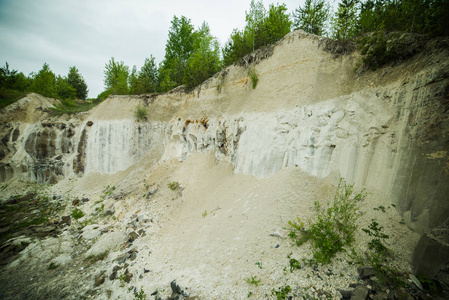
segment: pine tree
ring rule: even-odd
[[[88,90],[87,85],[84,79],[77,68],[74,66],[69,68],[69,72],[67,76],[67,81],[76,91],[76,98],[84,100],[87,98],[88,94]]]
[[[358,0],[343,0],[338,4],[338,9],[333,20],[333,37],[338,40],[346,40],[352,37],[356,34],[357,30],[357,24]]]
[[[325,23],[329,16],[329,6],[325,0],[306,0],[304,7],[297,8],[293,14],[294,21],[293,25],[295,30],[300,29],[312,34],[321,35],[324,33],[324,29]]]

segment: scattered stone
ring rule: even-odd
[[[147,273],[151,271],[144,268],[144,273]]]
[[[156,187],[152,188],[148,191],[148,192],[146,196],[148,199],[151,195],[152,197],[158,190],[158,188]]]
[[[275,248],[280,248],[278,247],[280,246],[278,242],[275,246]]]
[[[409,277],[411,281],[412,282],[421,290],[423,290],[422,284],[420,282],[413,274],[410,274]]]
[[[173,280],[170,284],[171,288],[173,293],[177,294],[181,294],[182,292],[181,288],[180,287],[176,282],[176,280]]]
[[[358,285],[355,289],[353,294],[350,299],[353,300],[364,300],[367,298],[369,291],[369,290],[366,286],[362,285]]]
[[[145,230],[141,229],[138,231],[138,234],[142,237],[146,236],[146,234]]]
[[[109,277],[109,281],[110,279],[111,281],[116,279],[117,277],[117,270],[116,270],[114,271],[113,271]]]
[[[366,279],[374,275],[375,275],[375,269],[371,267],[361,267],[359,271],[359,275],[361,279]]]
[[[134,231],[129,234],[130,238],[130,241],[132,238],[132,241],[129,242],[131,242],[138,238],[139,237],[137,233]]]
[[[73,200],[72,203],[73,206],[78,206],[80,202],[81,201],[77,198]]]
[[[126,283],[130,283],[131,279],[132,279],[133,275],[134,274],[130,273],[128,269],[126,269],[124,275],[125,275],[124,280]]]
[[[104,283],[105,281],[105,275],[103,271],[101,274],[96,277],[95,282],[95,287],[97,287]]]
[[[85,124],[90,127],[93,125],[93,121],[89,121]]]
[[[353,288],[349,288],[347,289],[337,289],[340,293],[343,298],[348,299],[353,295],[354,291],[354,289]]]
[[[82,198],[81,202],[82,201],[84,203],[88,202],[90,200],[87,198]]]
[[[281,234],[277,232],[272,232],[274,233],[270,233],[269,236],[278,237],[278,238],[282,238],[282,235]]]

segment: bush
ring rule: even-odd
[[[146,121],[147,119],[148,114],[147,109],[139,104],[135,109],[134,113],[134,117],[139,121]]]
[[[423,50],[428,38],[422,35],[415,34],[394,32],[387,34],[383,31],[379,31],[359,38],[356,42],[360,51],[363,56],[362,61],[366,68],[373,70],[380,68],[391,62],[400,62]]]
[[[289,237],[299,246],[310,240],[314,248],[313,256],[316,262],[326,264],[340,251],[342,251],[344,246],[351,244],[354,240],[354,233],[357,228],[355,223],[358,217],[356,212],[358,203],[367,195],[363,190],[354,195],[353,185],[349,185],[341,178],[334,198],[333,204],[326,209],[322,208],[316,200],[315,208],[318,213],[315,221],[310,223],[307,229],[302,221],[298,217],[298,222],[289,221],[290,230]]]

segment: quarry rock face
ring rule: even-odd
[[[260,78],[257,87],[253,89],[245,67],[231,66],[213,77],[191,92],[177,91],[149,98],[144,96],[112,96],[91,111],[70,120],[50,116],[42,108],[38,117],[22,119],[11,111],[24,111],[33,103],[48,103],[38,95],[29,95],[27,102],[1,112],[3,121],[0,133],[0,181],[6,181],[14,177],[42,183],[54,183],[72,176],[84,176],[90,173],[110,174],[128,169],[150,159],[157,161],[184,160],[193,153],[213,151],[218,159],[231,161],[235,173],[249,174],[261,178],[266,178],[287,167],[297,167],[311,175],[324,178],[334,172],[349,182],[382,192],[388,195],[408,226],[420,233],[427,233],[446,224],[449,217],[449,119],[449,55],[447,49],[439,49],[418,55],[401,64],[356,76],[354,69],[360,58],[355,54],[336,57],[321,49],[322,38],[294,31],[277,44],[268,58],[260,60],[255,66]],[[424,234],[418,256],[423,259],[430,250],[438,247]],[[133,111],[139,103],[148,109],[148,120],[140,123],[134,119]],[[440,243],[448,243],[447,238],[440,238]],[[439,267],[437,262],[429,274]]]

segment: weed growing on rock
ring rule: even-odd
[[[292,253],[290,253],[287,257],[289,260],[290,271],[291,273],[295,270],[297,269],[301,269],[302,267],[300,263],[297,259],[291,258]]]
[[[90,255],[85,259],[88,261],[92,264],[98,261],[102,261],[103,260],[108,256],[109,252],[108,250],[106,251],[101,253],[97,255]]]
[[[291,288],[289,285],[285,285],[287,286],[279,287],[278,290],[272,289],[271,294],[275,296],[277,300],[282,300],[287,299],[290,292],[291,292]]]
[[[170,190],[174,191],[179,189],[180,187],[180,186],[179,182],[170,182],[169,184],[168,182],[168,186]]]
[[[382,205],[378,206],[380,207],[374,208],[372,209],[379,211],[386,212],[385,207]]]
[[[114,186],[107,185],[103,190],[102,195],[100,197],[101,200],[105,200],[107,197],[111,196],[114,191],[115,191],[116,187]]]
[[[372,219],[372,221],[368,228],[361,229],[372,238],[368,243],[370,251],[366,253],[365,257],[359,257],[353,249],[353,256],[357,258],[360,264],[370,265],[374,268],[376,277],[377,277],[382,285],[392,288],[403,287],[405,284],[402,273],[391,265],[392,257],[392,253],[385,245],[385,240],[390,237],[383,232],[383,226],[380,226],[376,220]]]
[[[325,209],[316,200],[315,207],[318,214],[315,221],[311,222],[307,228],[299,218],[297,222],[293,221],[289,221],[290,230],[289,237],[294,241],[296,245],[300,246],[310,240],[314,248],[313,256],[316,262],[324,264],[329,263],[334,256],[346,246],[350,244],[354,241],[354,233],[357,228],[355,223],[358,217],[357,213],[357,205],[366,195],[364,190],[354,194],[354,185],[349,185],[342,179],[340,179],[334,199],[333,203]]]
[[[141,287],[139,291],[135,291],[134,294],[134,300],[142,300],[146,299],[146,295],[142,287]]]
[[[262,266],[262,262],[256,262],[255,265],[257,265],[259,268],[260,269],[264,268]]]
[[[259,280],[261,279],[257,280],[257,276],[252,276],[250,277],[245,279],[245,282],[249,283],[247,284],[255,285],[256,287],[260,284],[261,280]]]
[[[147,119],[148,114],[147,109],[139,104],[137,106],[134,111],[134,116],[136,120],[141,121],[146,121]]]
[[[257,73],[255,69],[251,67],[250,69],[249,67],[248,74],[252,82],[252,88],[255,89],[258,83],[259,78]]]
[[[372,219],[372,221],[370,225],[369,224],[369,229],[363,228],[362,230],[366,233],[371,237],[373,237],[373,238],[368,244],[369,248],[373,250],[378,254],[383,254],[387,255],[388,251],[387,247],[384,245],[382,241],[389,238],[390,237],[382,232],[383,228],[376,220]]]
[[[83,217],[84,215],[84,214],[80,209],[76,208],[72,210],[72,215],[71,213],[72,219],[73,217],[76,221],[77,220]]]

